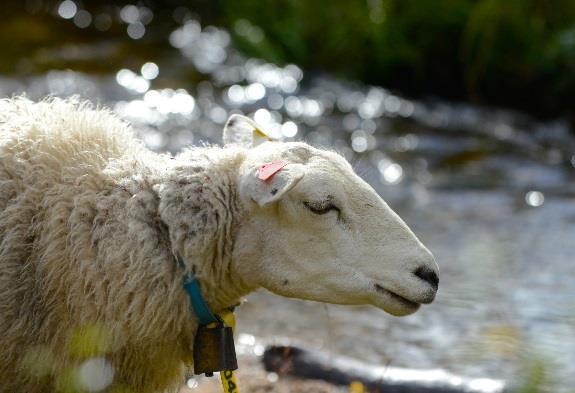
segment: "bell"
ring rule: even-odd
[[[195,336],[193,353],[194,365],[194,373],[197,375],[205,373],[208,376],[212,376],[214,372],[237,370],[238,367],[233,336],[233,331],[231,327],[221,325],[213,328],[203,326],[199,328]]]

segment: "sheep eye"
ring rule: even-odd
[[[315,214],[322,215],[323,215],[331,211],[335,211],[339,213],[340,211],[341,210],[330,201],[323,201],[321,202],[303,202],[304,206],[309,210]]]

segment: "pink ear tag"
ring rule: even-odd
[[[260,180],[267,181],[271,179],[275,174],[288,164],[288,162],[281,160],[263,164],[259,167],[257,172],[257,176]]]

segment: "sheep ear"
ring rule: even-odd
[[[265,164],[257,168],[253,168],[246,174],[242,180],[242,190],[244,194],[248,196],[261,207],[280,199],[290,190],[304,177],[305,171],[304,165],[298,164],[287,164],[269,176],[262,176],[260,174],[262,168],[269,164]],[[266,177],[266,181],[262,178]]]
[[[271,140],[258,124],[249,118],[241,115],[234,114],[229,118],[224,127],[223,136],[223,141],[225,146],[232,144],[239,145],[248,148],[255,146],[267,140]]]

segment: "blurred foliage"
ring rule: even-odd
[[[229,28],[237,48],[247,54],[280,64],[295,63],[309,72],[325,72],[398,90],[411,97],[436,96],[482,104],[514,107],[540,116],[575,115],[571,102],[575,96],[575,0],[342,0],[320,1],[290,0],[74,0],[94,14],[104,12],[117,15],[123,4],[138,4],[148,6],[154,13],[149,35],[136,43],[125,38],[125,26],[115,22],[105,34],[93,28],[79,29],[63,20],[53,21],[59,0],[26,0],[5,3],[7,15],[0,26],[0,46],[3,54],[0,71],[6,73],[17,68],[34,72],[60,68],[61,52],[51,50],[65,43],[83,44],[89,42],[98,43],[101,52],[96,57],[108,57],[108,62],[94,61],[94,56],[85,56],[82,64],[76,55],[74,69],[106,73],[110,66],[140,53],[152,54],[160,58],[168,58],[168,34],[183,21],[173,17],[184,6],[205,25],[212,24]],[[113,41],[116,46],[105,46]]]
[[[551,386],[553,386],[551,373],[550,370],[550,366],[547,362],[539,358],[533,357],[524,363],[524,369],[521,374],[522,378],[522,383],[515,389],[515,393],[541,393],[550,392],[554,390]]]
[[[571,110],[571,100],[575,95],[575,2],[567,0],[334,0],[327,2],[296,0],[221,0],[218,4],[224,17],[224,23],[230,27],[239,48],[251,55],[277,62],[293,62],[309,70],[328,71],[397,89],[412,95],[439,95],[455,99],[467,99],[475,102],[511,106],[542,115],[554,115]]]

